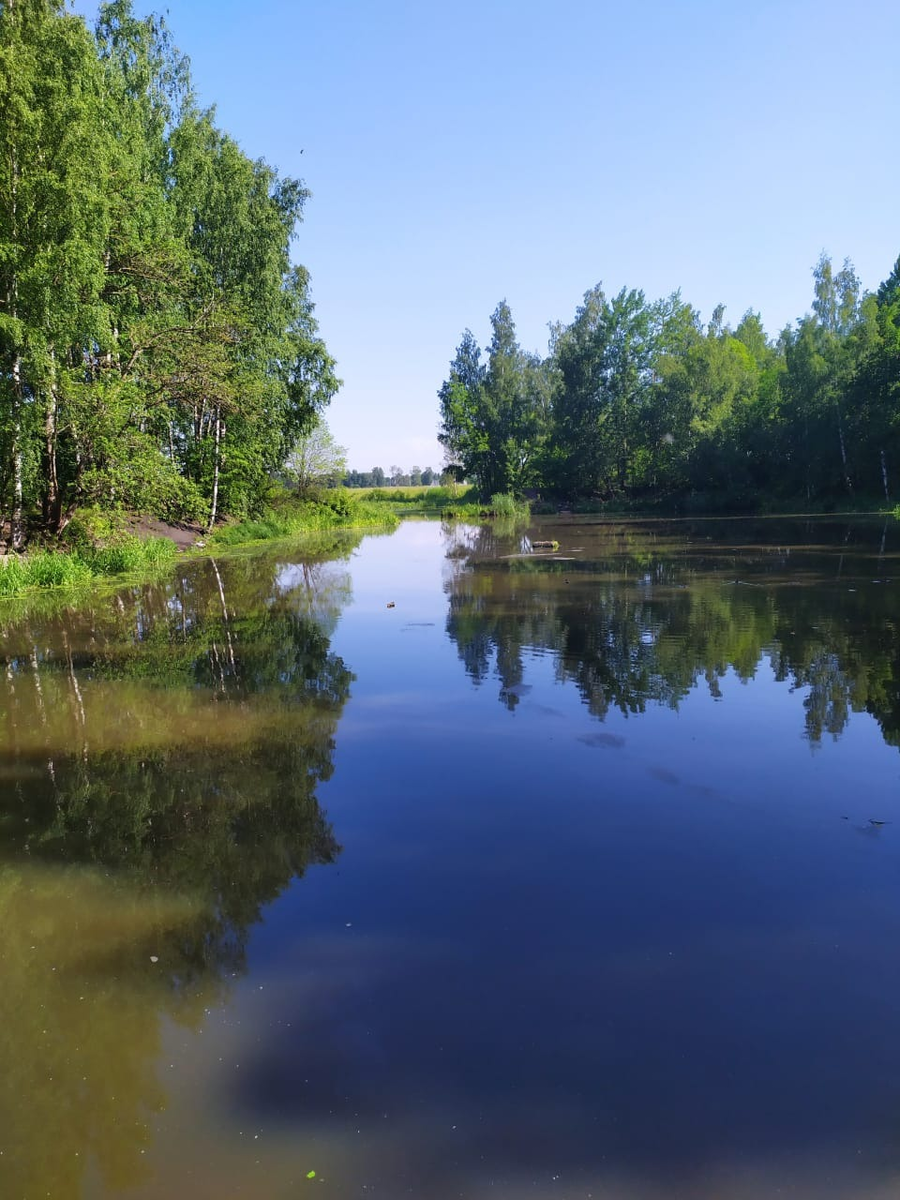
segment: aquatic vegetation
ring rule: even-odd
[[[173,543],[163,538],[140,539],[132,535],[126,535],[110,545],[96,548],[86,547],[67,551],[42,549],[22,556],[9,556],[0,562],[0,597],[19,597],[32,590],[52,588],[75,589],[87,587],[98,578],[126,574],[154,572],[170,565],[175,559],[176,549]]]

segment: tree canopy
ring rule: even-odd
[[[317,331],[307,272],[291,262],[290,247],[309,194],[304,184],[247,155],[193,96],[188,68],[160,17],[136,18],[129,0],[112,0],[101,7],[93,33],[58,0],[0,0],[0,520],[14,549],[23,545],[29,524],[58,533],[80,502],[123,505],[162,516],[215,520],[220,513],[246,514],[261,506],[269,480],[338,389],[334,363]]]
[[[538,489],[559,497],[645,503],[665,499],[697,508],[751,508],[762,503],[801,501],[828,504],[859,496],[894,504],[900,487],[900,259],[876,295],[864,294],[853,266],[847,259],[837,271],[824,252],[814,266],[810,312],[772,339],[766,333],[759,314],[750,309],[732,329],[720,304],[704,329],[698,313],[677,294],[650,302],[640,290],[624,289],[610,298],[599,283],[587,292],[571,323],[552,325],[548,354],[542,359],[519,348],[509,305],[502,301],[491,318],[493,336],[486,354],[466,329],[439,392],[440,434],[450,469],[475,483],[485,497],[496,491]]]

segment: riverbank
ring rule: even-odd
[[[458,485],[443,486],[422,485],[381,489],[372,489],[359,493],[363,502],[377,506],[379,510],[393,513],[398,516],[434,516],[449,520],[472,521],[513,518],[527,520],[532,512],[528,501],[516,498],[512,493],[495,494],[488,500],[479,500],[475,487]]]
[[[340,488],[316,497],[279,496],[256,518],[224,523],[207,535],[200,525],[182,523],[172,524],[153,518],[122,512],[86,510],[75,517],[58,543],[39,545],[23,553],[0,555],[0,599],[18,599],[52,590],[84,591],[104,581],[149,579],[170,568],[176,559],[225,552],[232,548],[279,540],[291,540],[336,531],[393,531],[400,519],[385,507],[350,497]]]
[[[804,508],[793,514],[787,505],[775,513],[766,510],[698,513],[675,507],[603,504],[585,501],[561,507],[555,502],[535,501],[531,506],[508,495],[493,496],[489,502],[476,501],[474,489],[455,486],[364,490],[328,489],[308,498],[285,493],[274,496],[269,506],[257,517],[223,522],[210,534],[198,524],[165,522],[156,518],[127,513],[84,510],[75,517],[59,542],[40,545],[22,554],[0,555],[0,600],[19,599],[53,591],[83,591],[104,582],[152,579],[182,557],[225,553],[236,548],[276,541],[294,541],[332,532],[392,532],[404,517],[427,516],[473,522],[495,519],[521,521],[562,512],[624,520],[768,517],[795,515],[842,515],[827,509]],[[848,515],[875,514],[900,518],[900,510],[872,506],[841,509]]]
[[[206,548],[221,548],[284,539],[341,529],[365,531],[370,530],[391,531],[397,527],[400,518],[387,507],[355,496],[346,489],[331,489],[309,498],[282,496],[257,517],[220,526],[203,542]]]

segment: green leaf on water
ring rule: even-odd
[[[312,1179],[316,1177],[316,1170],[310,1170],[305,1177],[308,1179]]]

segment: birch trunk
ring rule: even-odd
[[[214,439],[214,463],[212,496],[210,517],[207,531],[209,532],[213,529],[217,515],[220,466],[220,452],[222,432],[222,422],[218,405],[215,410]]]
[[[45,488],[43,500],[43,514],[45,527],[57,534],[60,530],[61,508],[61,500],[59,491],[57,461],[57,434],[59,399],[55,378],[50,385],[45,418],[44,440],[45,462]]]
[[[13,363],[12,377],[13,381],[13,432],[12,455],[13,477],[13,502],[10,527],[10,547],[15,551],[20,551],[24,544],[23,499],[22,409],[21,360],[17,354]]]

